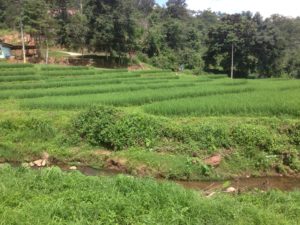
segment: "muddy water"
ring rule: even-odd
[[[256,189],[265,191],[275,189],[286,191],[300,190],[300,177],[282,177],[279,176],[275,177],[258,177],[240,178],[231,180],[219,181],[178,181],[174,180],[170,181],[180,185],[188,189],[199,190],[207,192],[222,191],[229,187],[233,187],[242,192],[250,191]],[[97,169],[89,167],[84,166],[80,166],[76,169],[86,176],[114,176],[122,173],[118,171],[109,170],[103,169]],[[67,165],[56,165],[64,171],[70,171],[69,166]],[[20,164],[10,164],[15,167],[20,167]],[[167,180],[158,179],[158,181],[169,181]],[[39,169],[34,167],[33,167],[33,169]]]
[[[188,189],[200,190],[209,192],[216,191],[221,191],[225,189],[229,186],[233,187],[242,192],[248,191],[256,189],[267,191],[267,190],[276,189],[284,191],[300,190],[300,178],[290,177],[251,177],[247,178],[240,178],[232,180],[224,181],[172,181]],[[88,167],[78,167],[78,170],[82,173],[88,176],[111,176],[116,175],[121,173],[109,170],[101,170]]]
[[[267,190],[276,189],[284,191],[300,190],[300,178],[286,177],[252,177],[248,178],[241,178],[233,180],[213,182],[211,181],[189,182],[181,181],[175,182],[189,189],[193,189],[206,191],[210,191],[223,190],[229,186],[233,187],[242,192],[248,191],[256,189],[267,191]]]

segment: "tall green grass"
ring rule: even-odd
[[[139,179],[124,176],[110,177],[86,177],[77,172],[65,173],[56,168],[33,171],[26,169],[14,169],[6,167],[0,169],[0,210],[1,225],[16,224],[63,224],[67,225],[76,224],[149,224],[178,225],[197,225],[201,224],[212,225],[225,225],[229,224],[248,225],[262,224],[291,225],[297,225],[300,219],[299,203],[300,192],[285,193],[277,191],[263,193],[257,192],[235,196],[223,194],[217,194],[211,198],[207,198],[199,193],[184,189],[176,184],[164,182],[156,182],[150,179]]]

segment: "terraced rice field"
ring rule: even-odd
[[[4,101],[13,101],[20,107],[26,109],[41,109],[74,110],[97,104],[127,107],[140,106],[140,109],[147,113],[168,116],[244,115],[251,116],[259,115],[266,116],[279,116],[283,115],[295,117],[300,116],[300,82],[296,80],[230,80],[224,76],[209,75],[196,77],[190,75],[178,74],[167,71],[154,70],[129,72],[123,69],[107,70],[83,67],[44,66],[38,67],[30,65],[15,64],[1,64],[0,69],[0,98]]]

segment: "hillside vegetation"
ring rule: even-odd
[[[192,71],[196,74],[200,74],[204,71],[230,74],[232,51],[234,56],[234,77],[241,77],[257,76],[266,77],[300,77],[300,18],[291,18],[275,14],[265,18],[260,13],[248,11],[234,14],[230,14],[208,10],[200,11],[188,10],[186,0],[167,0],[164,6],[160,5],[154,0],[50,0],[24,0],[17,3],[13,1],[0,0],[0,29],[9,30],[20,30],[20,19],[26,33],[30,35],[33,43],[38,47],[38,57],[35,61],[45,61],[47,49],[65,48],[69,50],[94,55],[85,57],[78,57],[84,61],[88,58],[98,58],[102,65],[113,67],[144,62],[163,69],[171,69],[175,71],[184,68]],[[49,51],[50,58],[61,58],[62,52]]]

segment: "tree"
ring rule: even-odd
[[[130,0],[115,0],[111,1],[107,0],[99,1],[93,0],[89,0],[86,5],[85,12],[84,12],[87,18],[89,28],[89,32],[87,36],[88,43],[90,43],[90,47],[95,51],[104,51],[110,53],[112,56],[115,52],[119,56],[121,56],[136,50],[138,46],[137,45],[137,35],[138,35],[136,22],[134,17],[135,13],[134,2]]]
[[[88,31],[87,23],[87,19],[86,16],[80,13],[77,13],[71,17],[69,23],[66,28],[66,32],[70,41],[70,42],[69,46],[74,49],[77,50],[81,49],[82,55],[86,44],[86,35]]]
[[[68,11],[69,1],[67,0],[47,0],[50,9],[48,10],[51,12],[51,16],[55,19],[57,26],[57,31],[56,42],[61,46],[66,46],[70,45],[70,41],[68,37],[67,31],[67,27],[69,23],[69,16]]]
[[[168,0],[166,4],[167,8],[167,14],[173,18],[177,18],[182,19],[187,17],[188,15],[188,13],[186,7],[187,7],[186,0]]]
[[[46,44],[48,50],[48,42],[52,32],[53,26],[53,19],[52,21],[50,14],[49,16],[49,11],[48,4],[43,0],[35,1],[37,0],[24,0],[22,10],[22,20],[26,31],[31,34],[31,35],[34,39],[39,51],[38,52],[38,53],[41,58],[41,50],[42,44]]]
[[[113,32],[114,28],[112,11],[116,1],[104,1],[100,2],[96,0],[88,0],[84,9],[84,13],[87,19],[88,28],[89,30],[86,36],[88,45],[90,50],[95,51],[100,51],[108,53],[112,53]]]
[[[270,21],[266,20],[259,28],[256,33],[255,42],[255,54],[258,60],[257,65],[257,71],[260,75],[269,77],[274,76],[280,76],[283,71],[283,63],[282,59],[284,55],[285,44],[284,40],[279,31]]]
[[[143,14],[148,15],[151,13],[155,5],[155,0],[135,0],[135,4],[137,7]]]
[[[0,28],[3,27],[5,27],[5,16],[7,8],[6,3],[6,1],[4,0],[0,0]]]
[[[235,76],[241,77],[246,77],[250,73],[255,70],[256,59],[254,54],[255,42],[255,34],[257,29],[256,24],[254,21],[244,15],[237,14],[233,15],[227,15],[221,19],[221,23],[217,25],[210,30],[208,34],[208,38],[207,42],[208,48],[205,58],[206,64],[206,68],[214,67],[220,65],[226,73],[230,74],[232,51],[232,47],[234,47],[234,58],[236,59],[234,63],[235,72]]]

